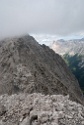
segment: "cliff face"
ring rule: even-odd
[[[20,37],[19,38],[7,39],[0,42],[0,94],[9,93],[7,94],[19,93],[23,93],[21,92],[28,93],[34,93],[53,94],[62,94],[66,95],[69,94],[71,99],[78,101],[82,103],[83,103],[83,96],[78,84],[77,80],[75,78],[69,70],[64,62],[61,57],[48,47],[44,45],[39,45],[34,38],[28,35]]]

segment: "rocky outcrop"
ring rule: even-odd
[[[76,79],[69,70],[66,65],[62,58],[52,50],[48,47],[44,45],[39,45],[34,38],[28,35],[17,38],[7,39],[0,42],[0,94],[4,94],[6,93],[10,94],[19,93],[42,93],[46,95],[49,94],[51,95],[56,94],[61,94],[65,95],[69,94],[71,99],[74,100],[75,100],[83,104],[83,95],[81,91],[77,80]]]
[[[49,95],[45,96],[41,94],[37,94],[33,93],[35,94],[29,94],[10,95],[12,96],[4,95],[0,96],[0,106],[1,111],[0,109],[0,125],[84,125],[84,107],[81,105],[76,103],[69,100],[69,96],[57,95]],[[1,107],[5,107],[3,108],[1,108]]]

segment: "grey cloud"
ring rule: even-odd
[[[77,33],[84,32],[84,0],[0,0],[0,38],[14,35],[18,35],[28,33],[44,33],[51,34],[64,35],[68,35],[73,33]]]

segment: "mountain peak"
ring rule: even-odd
[[[77,102],[83,103],[83,95],[79,87],[78,82],[69,70],[66,65],[62,58],[47,46],[38,44],[37,42],[32,36],[26,35],[27,36],[18,37],[6,40],[1,42],[0,51],[0,94],[9,93],[7,94],[19,93],[23,93],[21,92],[28,93],[36,93],[51,94],[49,95],[56,94],[61,94],[65,95],[69,94],[71,99],[74,100],[79,101]]]
[[[62,42],[66,42],[65,41],[64,39],[60,39],[56,41]]]

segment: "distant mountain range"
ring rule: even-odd
[[[76,77],[77,78],[82,89],[84,92],[84,38],[80,39],[75,39],[66,41],[62,39],[55,41],[50,45],[50,49],[51,47],[54,51],[62,56],[70,69]]]
[[[50,48],[51,48],[57,53],[61,55],[65,55],[63,54],[68,53],[69,55],[73,55],[77,54],[80,55],[84,55],[84,38],[80,39],[78,39],[68,40],[66,41],[62,39],[55,41],[54,40],[50,46]]]

